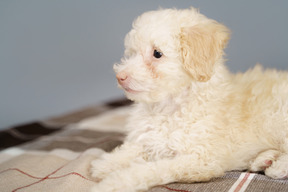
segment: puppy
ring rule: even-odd
[[[236,75],[229,73],[224,64],[223,51],[229,39],[229,30],[223,25],[202,15],[196,9],[192,8],[188,10],[179,10],[171,9],[148,12],[137,18],[132,29],[125,38],[125,55],[121,63],[114,66],[119,85],[123,88],[128,98],[136,102],[127,125],[128,134],[124,144],[115,150],[92,162],[92,176],[100,180],[92,191],[99,192],[109,191],[118,192],[144,191],[154,186],[175,182],[196,182],[207,181],[214,177],[222,176],[226,171],[237,170],[264,171],[266,175],[275,179],[284,179],[288,177],[288,73],[271,70],[264,70],[259,66],[245,73]]]

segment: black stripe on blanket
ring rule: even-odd
[[[41,136],[50,134],[61,129],[63,127],[54,127],[56,126],[51,127],[42,124],[38,122],[33,122],[31,123],[30,123],[14,127],[11,128],[6,130],[0,131],[0,150],[10,147],[25,143],[26,142],[31,141],[40,137]]]

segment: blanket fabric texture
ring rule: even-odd
[[[105,152],[109,152],[122,143],[125,135],[123,129],[129,108],[130,102],[126,100],[117,101],[83,109],[69,114],[56,117],[10,128],[0,132],[0,192],[42,191],[55,192],[83,192],[88,191],[95,183],[91,177],[89,172],[90,162],[98,157]],[[157,186],[149,190],[149,192],[194,192],[213,191],[226,192],[224,191],[239,192],[247,191],[256,192],[260,192],[264,191],[271,192],[281,192],[288,191],[288,180],[273,180],[260,173],[256,173],[232,171],[219,178],[216,178],[208,182],[198,183],[174,183],[161,186]]]

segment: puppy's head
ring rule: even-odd
[[[201,14],[196,9],[192,8],[188,10],[180,10],[170,9],[154,11],[145,13],[136,19],[131,30],[127,35],[125,39],[125,55],[120,64],[115,64],[114,68],[119,85],[125,90],[127,97],[133,100],[145,102],[157,102],[174,95],[188,88],[194,82],[200,83],[207,82],[213,76],[215,67],[223,55],[223,51],[229,38],[229,33],[227,28],[213,20],[207,18]]]

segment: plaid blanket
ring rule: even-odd
[[[69,114],[8,129],[0,132],[0,192],[28,191],[79,192],[83,192],[88,191],[95,183],[89,173],[89,168],[91,160],[98,158],[102,153],[108,152],[117,146],[122,143],[124,137],[123,128],[129,107],[130,102],[123,100],[84,109]],[[174,183],[155,187],[149,190],[149,192],[180,192],[227,191],[232,192],[251,191],[256,192],[268,191],[275,192],[288,191],[288,180],[273,180],[262,174],[232,171],[227,173],[222,177],[214,179],[208,182],[187,184],[188,183]]]

